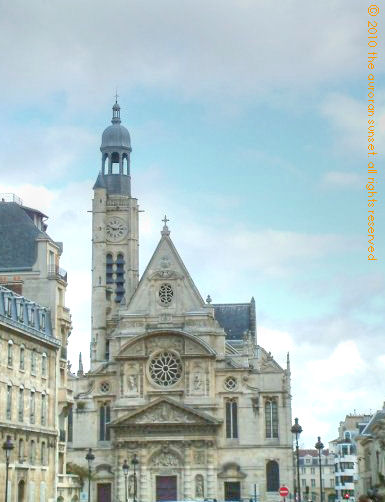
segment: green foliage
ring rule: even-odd
[[[88,473],[88,468],[79,465],[71,462],[70,462],[66,464],[66,470],[67,474],[71,474],[76,475],[79,477],[81,486],[83,487],[85,478],[86,479],[88,479],[89,471]],[[93,479],[92,473],[91,475],[91,479]]]

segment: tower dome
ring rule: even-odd
[[[111,122],[113,124],[105,129],[102,135],[102,139],[101,150],[108,148],[125,148],[131,150],[131,142],[130,135],[128,131],[125,127],[121,125],[120,114],[120,107],[116,100],[113,106],[113,116]]]
[[[102,141],[100,149],[102,153],[102,163],[101,170],[94,188],[101,188],[106,189],[108,194],[130,195],[130,154],[132,150],[130,135],[127,129],[121,125],[120,112],[120,107],[116,99],[113,108],[112,124],[105,129],[102,135]]]

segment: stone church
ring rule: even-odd
[[[238,500],[254,498],[262,502],[279,500],[278,489],[282,484],[292,489],[293,479],[290,378],[289,358],[285,370],[257,343],[255,302],[228,304],[213,304],[210,298],[203,299],[172,241],[166,217],[159,242],[142,276],[139,281],[139,249],[138,200],[131,195],[131,140],[128,130],[121,124],[119,104],[113,106],[112,124],[103,131],[101,149],[101,169],[94,186],[92,241],[92,308],[91,369],[84,375],[81,364],[77,376],[73,376],[74,405],[69,412],[68,458],[72,465],[87,467],[85,457],[90,447],[95,458],[92,464],[91,500],[101,502],[149,502],[173,500]],[[122,468],[127,460],[128,472]]]

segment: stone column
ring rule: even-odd
[[[125,482],[124,475],[122,467],[125,459],[126,459],[126,454],[123,445],[117,445],[117,453],[115,456],[116,460],[115,467],[115,500],[121,502],[125,502]]]
[[[214,447],[213,442],[209,441],[206,443],[207,463],[207,498],[217,498],[217,483],[215,467],[214,451]]]
[[[139,466],[137,474],[137,499],[142,501],[151,502],[151,488],[150,471],[147,465],[147,450],[144,444],[142,444],[139,453],[138,451]]]
[[[194,497],[191,476],[191,465],[192,461],[191,454],[191,443],[187,441],[184,445],[184,496],[180,497],[181,498],[189,499]]]

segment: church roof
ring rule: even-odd
[[[7,237],[0,239],[0,271],[19,269],[31,269],[36,260],[37,247],[35,242],[39,238],[47,238],[51,240],[48,235],[37,227],[31,218],[30,214],[33,210],[22,206],[15,202],[6,202],[0,201],[0,235]],[[37,211],[35,212],[43,214]]]
[[[249,303],[213,304],[216,319],[226,333],[226,339],[230,341],[242,341],[245,332],[250,331],[254,338],[256,333],[255,310],[255,303],[253,298]]]

